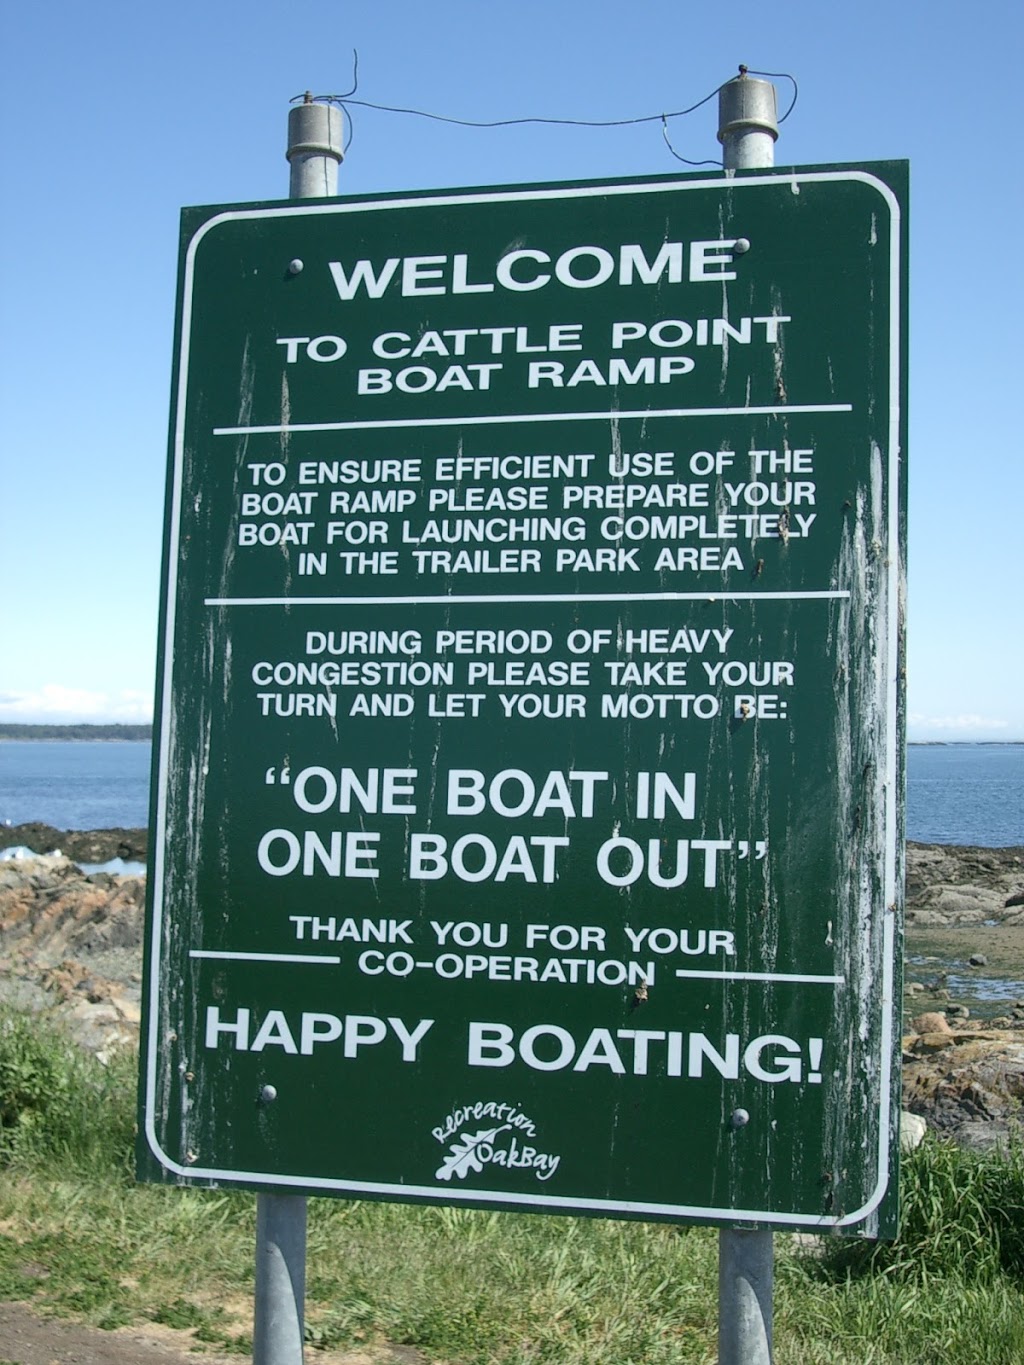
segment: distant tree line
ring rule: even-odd
[[[0,740],[92,740],[115,741],[151,741],[153,728],[151,724],[26,724],[0,723]]]

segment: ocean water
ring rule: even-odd
[[[0,821],[16,824],[38,820],[62,829],[137,828],[148,822],[149,743],[74,741],[0,742]],[[958,744],[908,747],[908,784],[907,835],[914,841],[991,846],[1024,845],[1024,745]]]
[[[1024,844],[1024,744],[909,745],[907,768],[907,837],[915,841],[995,847]]]
[[[14,824],[37,821],[62,829],[138,828],[147,825],[151,747],[148,742],[44,741],[0,741],[0,822]]]

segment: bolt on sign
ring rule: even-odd
[[[882,164],[191,209],[184,213],[167,508],[139,1167],[144,1177],[434,1203],[884,1233],[893,1231],[901,812],[906,166]]]

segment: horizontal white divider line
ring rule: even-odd
[[[753,416],[851,412],[853,404],[795,404],[769,406],[685,408],[658,410],[601,411],[568,413],[512,414],[435,418],[419,418],[223,427],[213,428],[213,436],[227,436],[399,428],[440,427],[516,423],[635,419],[725,416]]]
[[[824,600],[847,599],[851,595],[848,589],[796,592],[711,592],[678,593],[536,594],[482,594],[478,595],[374,597],[366,596],[326,597],[204,598],[205,606],[322,606],[355,605],[379,606],[392,605],[436,605],[504,603],[681,601],[756,600]]]
[[[234,960],[335,965],[341,964],[341,956],[268,953],[237,951],[191,950],[189,954],[190,958],[225,960]]]
[[[695,978],[740,981],[777,981],[803,983],[842,985],[846,983],[843,976],[788,973],[731,972],[706,970],[676,969],[675,975],[680,978]]]

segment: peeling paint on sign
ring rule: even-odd
[[[143,1066],[141,1176],[493,1207],[891,1234],[895,1225],[896,1025],[902,884],[902,626],[904,545],[905,166],[882,165],[188,210],[184,216],[168,493]]]

